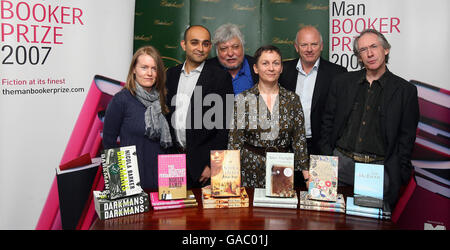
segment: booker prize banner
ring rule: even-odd
[[[0,131],[0,199],[2,204],[0,208],[0,229],[31,229],[35,228],[55,177],[55,169],[60,163],[76,121],[95,75],[101,75],[124,82],[133,50],[134,1],[112,0],[74,0],[29,0],[25,1],[9,0],[1,0],[0,11],[1,22],[0,69],[0,112],[1,116]]]
[[[450,24],[450,2],[446,0],[382,0],[376,1],[360,0],[330,1],[329,5],[330,24],[329,57],[330,61],[342,65],[351,71],[360,69],[357,58],[353,54],[353,38],[366,28],[376,29],[385,35],[392,47],[388,65],[389,70],[409,81],[414,80],[424,82],[437,87],[449,90],[450,71],[448,64],[448,58],[450,54]]]

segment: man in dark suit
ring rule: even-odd
[[[319,154],[319,147],[318,142],[321,135],[321,119],[325,105],[326,99],[331,82],[335,75],[348,71],[343,67],[332,63],[320,57],[323,47],[322,37],[319,31],[313,26],[305,26],[298,31],[296,37],[294,46],[299,55],[298,59],[287,61],[283,63],[283,72],[279,78],[280,85],[289,90],[296,92],[300,97],[301,102],[305,117],[305,129],[307,141],[307,149],[309,154]],[[307,181],[302,177],[306,174],[295,173],[295,180],[296,186],[302,186],[303,181]]]
[[[255,62],[253,57],[244,54],[244,45],[245,43],[244,38],[237,25],[228,23],[217,28],[214,34],[213,43],[216,49],[217,57],[212,58],[207,60],[207,64],[211,64],[222,68],[230,73],[232,77],[232,82],[235,95],[236,95],[250,88],[258,81],[258,77],[254,71],[253,66]]]
[[[364,69],[358,71],[341,74],[334,79],[330,88],[322,123],[322,136],[319,143],[322,154],[339,156],[338,175],[340,184],[354,185],[354,174],[355,162],[371,163],[384,165],[384,194],[383,199],[392,209],[396,203],[400,187],[408,181],[412,168],[410,159],[415,139],[419,115],[417,88],[412,84],[390,72],[386,66],[389,58],[390,46],[384,35],[373,29],[363,30],[354,41],[354,52]]]
[[[225,71],[217,67],[205,63],[211,49],[210,33],[205,27],[198,25],[190,27],[185,31],[181,46],[186,53],[186,59],[184,63],[168,69],[166,73],[167,99],[170,111],[168,117],[174,142],[175,152],[187,154],[187,180],[188,188],[200,187],[208,182],[211,174],[210,167],[210,150],[217,150],[226,149],[227,145],[228,133],[226,126],[233,109],[233,90],[231,82],[231,76]],[[231,96],[229,104],[227,109],[226,94]],[[208,108],[202,106],[212,106]]]

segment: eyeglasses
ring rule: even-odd
[[[358,51],[360,54],[367,53],[369,49],[372,50],[374,50],[378,48],[380,46],[377,44],[373,44],[367,47],[360,48]]]

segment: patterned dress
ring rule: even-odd
[[[309,166],[309,158],[307,152],[306,139],[304,125],[304,116],[299,96],[283,87],[279,86],[279,93],[273,107],[272,112],[270,112],[263,99],[259,94],[258,83],[251,88],[236,96],[234,107],[234,114],[232,126],[230,130],[228,144],[228,149],[241,149],[241,176],[242,186],[251,187],[265,187],[265,174],[266,176],[265,156],[257,154],[247,149],[244,144],[248,144],[255,147],[264,147],[289,148],[290,152],[294,152],[294,170],[308,170]]]

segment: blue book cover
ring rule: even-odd
[[[370,214],[375,215],[383,215],[383,210],[379,208],[366,207],[360,206],[354,204],[354,198],[352,197],[347,197],[346,206],[346,211],[350,211],[354,212]]]
[[[373,164],[359,163],[355,163],[354,189],[355,203],[358,205],[362,206],[377,207],[382,208],[384,177],[384,165]]]

